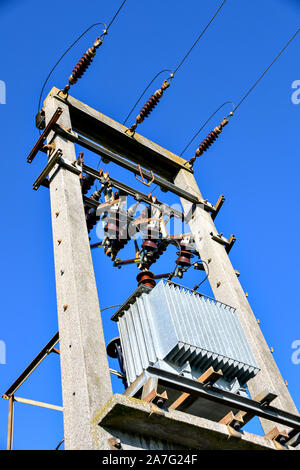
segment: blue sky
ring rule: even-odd
[[[229,256],[241,275],[240,279],[269,345],[274,348],[274,356],[296,404],[300,406],[299,382],[300,366],[292,363],[292,343],[300,338],[298,300],[300,251],[299,247],[300,217],[298,207],[300,106],[292,103],[292,83],[299,79],[299,36],[240,108],[215,145],[195,166],[195,174],[204,197],[214,203],[222,192],[227,199],[216,221],[217,229],[226,236],[235,233],[237,241]],[[31,166],[26,163],[26,156],[38,137],[35,127],[35,116],[41,86],[50,68],[74,39],[89,26],[98,21],[108,22],[120,4],[119,0],[83,2],[76,0],[66,7],[59,1],[2,1],[0,3],[2,63],[0,77],[7,85],[7,104],[0,105],[2,173],[1,190],[2,229],[0,233],[2,253],[2,315],[0,339],[6,342],[7,364],[0,366],[0,381],[2,393],[57,331],[57,321],[49,195],[46,189],[32,191],[32,184],[46,161],[41,154]],[[205,36],[193,51],[153,114],[140,128],[140,133],[178,154],[209,115],[226,100],[238,101],[299,26],[300,0],[229,0]],[[174,0],[144,2],[128,0],[86,75],[72,89],[72,95],[113,118],[122,122],[141,91],[159,70],[175,67],[220,3],[216,0],[183,2]],[[63,436],[62,417],[59,413],[16,403],[14,449],[54,449]],[[100,249],[93,253],[101,307],[123,302],[136,286],[134,266],[116,271]],[[61,405],[59,358],[53,355],[46,360],[18,392],[20,396]],[[64,59],[49,82],[46,95],[53,85],[62,88],[78,59],[99,33],[93,29]],[[0,449],[6,447],[7,402],[0,399]],[[111,164],[104,167],[115,177],[141,188],[133,178]],[[103,312],[106,341],[116,335],[116,326],[109,321],[112,311]],[[196,146],[225,115],[222,110],[185,155],[192,156]],[[171,248],[155,272],[172,270],[175,255]],[[191,287],[199,280],[199,273],[186,275],[183,283]],[[87,153],[88,162],[96,166],[98,158]],[[113,378],[114,391],[122,391],[122,385]],[[168,194],[160,196],[170,203],[177,199]],[[203,286],[202,292],[210,293],[208,285]],[[120,284],[118,290],[112,287],[112,282]],[[162,84],[159,79],[152,91]]]

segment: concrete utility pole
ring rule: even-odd
[[[50,188],[57,298],[59,328],[64,417],[65,449],[92,449],[96,447],[92,439],[91,420],[96,410],[111,397],[112,391],[95,279],[90,249],[79,176],[70,171],[61,167],[53,169],[50,179]],[[63,110],[59,123],[69,129],[71,125],[68,106],[55,100],[51,95],[45,101],[46,125],[59,105]],[[56,148],[62,150],[63,157],[71,164],[76,160],[74,144],[55,134],[54,141]],[[48,139],[48,144],[54,136],[52,132]]]
[[[249,392],[253,398],[258,395],[261,390],[265,388],[271,389],[278,394],[278,398],[273,402],[275,406],[297,414],[297,410],[282,377],[249,304],[227,253],[223,246],[212,239],[212,234],[219,234],[209,213],[198,207],[189,223],[191,231],[195,238],[197,247],[202,258],[207,262],[211,258],[209,265],[209,281],[216,299],[236,308],[245,332],[258,364],[261,370],[257,376],[248,382]],[[193,175],[185,170],[180,170],[174,181],[177,186],[204,200]],[[190,212],[191,204],[186,199],[180,198],[186,215]],[[270,421],[261,420],[265,434],[274,426]]]
[[[39,125],[45,130],[27,158],[30,164],[47,139],[50,155],[48,163],[33,185],[35,190],[42,184],[50,188],[59,329],[64,421],[65,449],[174,449],[281,448],[296,447],[300,442],[300,417],[258,325],[224,247],[229,241],[218,235],[213,221],[220,209],[223,200],[214,205],[203,199],[188,162],[140,135],[129,136],[125,127],[69,95],[65,96],[54,87],[44,102],[46,128],[42,127],[43,113],[39,114]],[[251,399],[242,391],[214,386],[223,374],[221,370],[214,370],[215,362],[197,377],[158,367],[155,358],[141,368],[131,380],[119,373],[129,384],[123,395],[113,395],[87,227],[91,228],[97,221],[97,217],[90,221],[100,207],[113,201],[100,204],[94,195],[89,197],[81,184],[82,174],[104,185],[109,182],[110,187],[162,211],[174,212],[169,206],[130,186],[88,166],[83,161],[80,168],[76,162],[75,144],[100,156],[105,163],[112,162],[180,197],[199,254],[209,267],[209,280],[216,300],[235,308],[255,359],[256,376],[248,382]],[[30,365],[8,390],[4,397],[11,400],[8,434],[11,448],[13,399],[14,393],[33,370]],[[260,417],[267,439],[244,432],[241,428],[256,416]],[[125,303],[134,301],[139,294],[134,292]],[[188,317],[188,307],[182,313],[183,323]],[[147,328],[138,324],[143,338]],[[153,335],[160,325],[152,324]],[[228,356],[228,362],[234,363],[235,356]],[[46,356],[44,349],[36,358]],[[228,335],[222,330],[221,334],[227,341]],[[179,210],[177,216],[181,221],[183,215]],[[240,326],[238,341],[243,334]],[[241,365],[251,366],[246,360]],[[86,218],[85,209],[91,211]],[[193,290],[192,295],[202,296]],[[214,350],[208,348],[211,357]]]

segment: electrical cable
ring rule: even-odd
[[[174,72],[170,71],[169,79],[164,81],[160,89],[155,92],[150,98],[141,110],[139,114],[136,119],[136,123],[133,124],[128,130],[134,134],[136,129],[137,125],[143,122],[145,118],[149,116],[149,115],[162,97],[163,93],[170,85],[171,81],[174,77],[178,70],[179,70],[194,48],[203,36],[220,11],[223,7],[227,0],[224,0],[212,17],[188,51],[185,54],[175,69]],[[124,121],[123,126],[125,124],[135,108],[139,102],[151,85],[155,80],[161,73],[170,70],[163,70],[157,74],[147,86],[137,101]]]
[[[47,77],[42,87],[42,88],[39,99],[38,106],[38,112],[40,111],[40,107],[43,93],[47,83],[52,74],[61,61],[65,56],[85,34],[89,31],[96,26],[101,25],[105,27],[106,34],[108,32],[109,28],[110,28],[123,7],[127,0],[124,0],[123,2],[115,14],[110,22],[107,27],[104,23],[100,22],[92,25],[88,28],[72,43],[62,55],[52,68]]]
[[[92,25],[83,32],[66,50],[52,68],[45,80],[45,81],[42,87],[39,99],[38,106],[38,113],[40,110],[41,102],[43,93],[47,83],[56,68],[65,56],[75,45],[81,38],[85,36],[86,33],[96,26],[100,25],[104,25],[107,31],[107,29],[105,24],[101,22]]]
[[[168,69],[163,69],[154,76],[154,77],[144,90],[134,105],[131,109],[125,120],[124,119],[123,125],[125,125],[129,118],[140,101],[152,84],[156,79],[159,75],[165,72],[170,72],[170,77],[171,79],[172,70]]]
[[[112,305],[101,309],[100,307],[101,312],[102,312],[111,308],[114,308],[122,306],[122,304],[118,304],[116,305]]]
[[[244,96],[237,105],[236,104],[235,111],[236,111],[249,95],[261,80],[273,65],[287,48],[290,44],[293,41],[300,31],[300,27],[296,32],[289,40],[274,59],[271,63],[266,69],[259,77],[256,81],[250,88]]]
[[[228,117],[232,116],[235,110],[235,107],[233,102],[231,101],[226,101],[212,114],[210,116],[206,121],[201,127],[198,131],[189,142],[180,154],[181,157],[186,151],[195,139],[208,123],[217,113],[220,109],[226,105],[231,103],[233,106],[232,112],[230,113]]]
[[[283,53],[298,34],[300,31],[300,27],[296,32],[288,41],[264,71],[258,78],[239,102],[236,107],[232,101],[227,101],[220,106],[208,119],[201,127],[197,133],[193,137],[186,146],[180,154],[181,157],[186,151],[194,140],[207,124],[214,115],[225,105],[229,103],[233,103],[233,109],[227,118],[225,118],[226,120],[234,115],[236,111],[246,99],[262,79]],[[198,155],[196,150],[196,156],[189,161],[190,164],[193,164],[196,158],[208,149],[208,148],[218,136],[218,135],[222,130],[222,122],[220,128],[215,128],[213,132],[203,141],[198,150]],[[229,123],[227,121],[225,124]],[[217,130],[219,132],[214,132]]]
[[[173,272],[168,276],[168,280],[172,280],[172,279],[174,276],[177,268],[177,264],[175,264],[175,268]],[[179,240],[173,239],[172,242],[176,243],[180,251],[181,251],[181,246],[179,242],[177,241]]]
[[[61,445],[64,441],[64,439],[62,439],[59,443],[55,449],[55,450],[59,450],[59,449]]]
[[[196,290],[208,279],[209,275],[209,267],[207,262],[201,259],[201,262],[205,264],[203,265],[206,265],[207,269],[206,277],[198,284],[194,286],[195,287],[191,290]]]
[[[118,15],[125,4],[127,0],[124,0],[120,6],[119,8],[114,15],[112,19],[108,25],[106,29],[108,31],[111,26],[115,20]]]
[[[192,46],[185,55],[176,68],[173,73],[175,75],[177,72],[181,67],[185,61],[199,41],[202,38],[206,31],[214,20],[216,16],[217,16],[219,12],[223,7],[227,0],[224,0],[213,16],[205,27],[200,34],[197,39]]]

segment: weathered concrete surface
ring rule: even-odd
[[[93,418],[93,426],[96,437],[98,427],[106,430],[108,434],[105,439],[99,439],[99,449],[109,449],[107,439],[112,435],[120,439],[124,450],[136,449],[157,450],[175,449],[220,450],[277,450],[273,443],[264,437],[255,435],[245,432],[237,433],[235,438],[231,435],[226,425],[218,423],[181,412],[172,410],[162,410],[144,401],[134,398],[115,394]]]
[[[191,231],[195,237],[197,248],[203,260],[207,262],[209,258],[213,259],[209,264],[209,281],[216,299],[236,308],[241,322],[259,367],[261,370],[255,378],[251,379],[248,383],[249,390],[252,398],[258,395],[262,390],[267,389],[273,391],[279,395],[272,405],[287,411],[297,414],[297,410],[281,375],[249,304],[224,247],[212,239],[210,233],[218,234],[218,232],[209,213],[198,207],[189,223]],[[174,182],[177,186],[203,199],[194,176],[185,170],[180,170]],[[269,421],[261,420],[265,434],[276,425]],[[181,199],[185,214],[189,213],[192,205],[188,201]],[[218,288],[217,282],[221,282]]]
[[[67,170],[62,168],[53,170],[50,185],[50,189],[57,299],[60,342],[60,350],[64,415],[65,449],[90,449],[94,448],[91,429],[91,419],[96,410],[111,397],[112,391],[96,286],[87,230],[80,184],[79,176]],[[47,124],[58,106],[64,109],[58,122],[67,128],[71,126],[68,107],[49,95],[45,102],[46,122]],[[56,149],[60,148],[63,153],[63,157],[72,163],[76,158],[74,145],[57,135],[55,139]],[[47,142],[53,137],[52,133]]]

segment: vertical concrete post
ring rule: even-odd
[[[216,299],[236,308],[242,325],[261,371],[247,383],[252,399],[263,390],[268,389],[275,392],[280,396],[271,404],[285,410],[297,414],[297,410],[281,375],[249,304],[231,263],[228,255],[222,245],[212,239],[211,232],[218,234],[210,214],[200,207],[194,211],[194,216],[189,223],[191,231],[195,237],[197,248],[202,258],[207,262],[211,258],[209,265],[209,281]],[[174,181],[177,186],[198,197],[203,198],[193,175],[185,170],[180,170]],[[265,433],[275,426],[272,422],[261,420]],[[181,201],[186,215],[190,210],[192,204],[182,198]]]
[[[50,179],[50,191],[54,252],[60,344],[60,350],[64,419],[65,449],[92,449],[97,447],[92,436],[91,421],[95,412],[111,397],[112,391],[96,285],[90,249],[79,176],[62,167],[53,169]],[[46,125],[59,106],[64,110],[58,122],[66,128],[71,128],[71,124],[68,105],[57,100],[52,89],[45,102]],[[51,133],[48,142],[54,137],[56,149],[62,149],[64,159],[74,162],[76,157],[74,144],[59,136]]]

